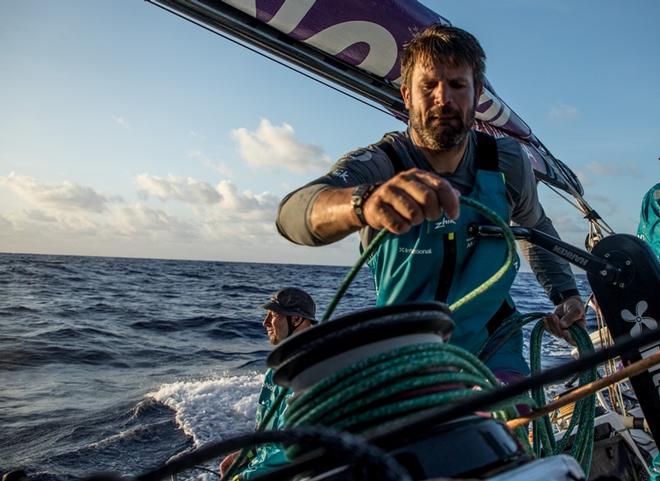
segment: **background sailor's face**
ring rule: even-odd
[[[270,343],[275,345],[286,339],[288,332],[288,326],[286,316],[274,311],[268,310],[266,316],[263,321],[263,325],[266,330]]]
[[[437,63],[418,62],[413,69],[409,86],[402,85],[401,93],[410,116],[410,125],[414,132],[415,139],[422,147],[433,150],[445,150],[463,144],[474,121],[474,116],[478,97],[475,87],[472,68],[468,66],[447,66]]]

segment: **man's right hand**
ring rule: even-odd
[[[364,207],[364,216],[368,225],[376,229],[385,228],[394,234],[402,234],[408,232],[412,226],[420,224],[425,220],[438,220],[444,213],[452,219],[456,219],[459,214],[459,195],[449,182],[434,173],[415,168],[397,174],[377,188],[366,201]]]

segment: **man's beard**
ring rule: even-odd
[[[431,150],[439,151],[451,149],[462,144],[465,140],[474,122],[475,107],[469,112],[467,118],[463,119],[458,111],[450,107],[443,107],[430,110],[424,120],[422,117],[422,113],[413,107],[410,108],[410,125],[417,135],[422,147]],[[442,125],[433,125],[435,117],[452,115],[452,119],[442,119]]]

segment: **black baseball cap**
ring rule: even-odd
[[[280,290],[273,294],[262,307],[267,310],[271,310],[284,315],[300,316],[309,320],[313,323],[319,322],[315,319],[316,309],[316,305],[313,299],[308,293],[301,289],[293,287],[288,287]]]

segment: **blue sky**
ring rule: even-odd
[[[298,263],[351,264],[358,254],[356,237],[322,249],[295,246],[278,237],[274,227],[275,208],[285,193],[324,172],[343,153],[378,140],[382,133],[404,127],[397,120],[336,93],[141,0],[47,2],[26,0],[0,3],[0,96],[3,114],[0,118],[0,252],[20,252]],[[487,75],[498,93],[530,126],[552,153],[570,165],[583,181],[587,200],[617,232],[635,232],[642,194],[660,179],[660,60],[659,1],[650,0],[631,2],[550,0],[455,0],[424,3],[479,38],[488,56]],[[540,187],[544,207],[565,239],[581,246],[587,229],[578,212],[544,187]]]

